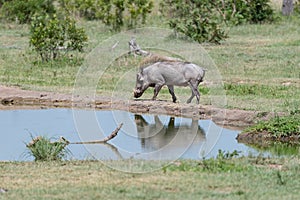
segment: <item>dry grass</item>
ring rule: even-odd
[[[222,170],[220,167],[218,171],[205,171],[197,161],[179,161],[170,166],[152,173],[142,174],[131,174],[113,170],[107,167],[98,161],[47,162],[23,163],[0,163],[1,175],[1,179],[0,188],[6,188],[8,192],[0,195],[0,199],[244,199],[255,199],[259,198],[264,199],[280,199],[284,196],[288,199],[295,199],[299,198],[298,181],[299,177],[299,173],[297,173],[299,160],[294,158],[292,162],[280,159],[267,160],[256,158],[251,160],[239,159],[235,160],[233,165],[230,164],[231,168]],[[214,168],[221,163],[214,162],[206,164],[208,168],[213,167]],[[226,166],[231,162],[225,160],[222,165]],[[281,178],[281,182],[278,181],[278,172]],[[281,167],[280,169],[272,167],[276,165]],[[238,170],[241,165],[244,171]],[[121,163],[126,161],[115,161]]]

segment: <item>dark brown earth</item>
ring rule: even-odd
[[[107,97],[91,97],[85,96],[83,97],[79,96],[73,97],[72,94],[65,94],[50,92],[35,91],[23,90],[17,87],[0,86],[0,110],[17,109],[26,109],[30,108],[35,109],[59,107],[92,109],[103,110],[120,110],[129,111],[135,113],[166,114],[166,115],[186,117],[200,119],[212,119],[216,124],[235,129],[240,129],[253,124],[258,120],[262,120],[267,119],[273,116],[273,113],[266,113],[233,109],[216,108],[209,105],[201,105],[189,104],[173,103],[169,101],[133,100],[118,100]]]

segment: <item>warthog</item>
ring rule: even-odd
[[[199,105],[200,95],[198,88],[199,85],[203,80],[205,73],[204,69],[195,64],[187,62],[179,61],[159,61],[149,65],[148,66],[140,67],[139,71],[136,78],[136,87],[134,91],[134,97],[137,98],[141,97],[145,90],[149,87],[154,87],[154,95],[152,99],[155,100],[159,92],[164,85],[168,85],[167,86],[172,97],[173,102],[176,102],[177,99],[174,93],[174,86],[190,86],[192,93],[191,97],[187,101],[189,104],[196,95],[197,103]]]

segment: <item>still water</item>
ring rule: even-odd
[[[198,159],[216,157],[219,149],[226,152],[231,152],[235,150],[240,151],[240,155],[259,154],[256,150],[243,144],[238,143],[235,139],[239,131],[226,129],[216,125],[210,120],[195,120],[177,117],[148,115],[139,115],[123,111],[103,111],[60,109],[42,109],[38,110],[8,110],[0,111],[0,124],[1,130],[0,134],[1,138],[0,143],[0,161],[30,161],[35,159],[27,153],[26,145],[34,137],[41,135],[56,139],[62,136],[70,142],[76,142],[100,140],[109,135],[121,122],[123,125],[117,136],[108,142],[110,144],[71,144],[67,146],[71,153],[67,159],[74,159],[78,160],[91,159],[111,160],[120,159],[151,159],[155,160],[166,159],[168,160],[181,158],[188,159]]]

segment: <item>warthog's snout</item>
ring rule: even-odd
[[[141,97],[143,93],[139,90],[134,90],[134,97],[137,98]]]

